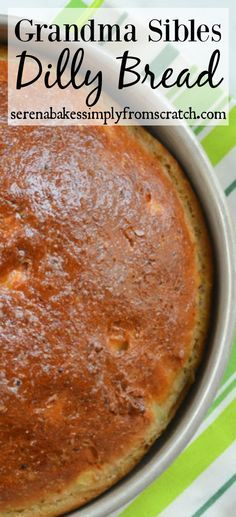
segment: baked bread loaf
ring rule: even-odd
[[[0,358],[0,516],[44,517],[60,515],[89,501],[123,477],[141,458],[171,420],[184,393],[192,382],[203,351],[209,324],[212,272],[211,246],[201,209],[188,181],[176,161],[162,145],[143,129],[136,127],[9,127],[6,120],[7,76],[6,61],[0,62],[0,139],[1,153],[0,176],[0,294],[1,327]]]

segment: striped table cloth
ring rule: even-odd
[[[219,389],[214,401],[205,418],[194,437],[185,449],[166,471],[148,487],[133,501],[124,509],[114,513],[112,517],[199,517],[203,514],[207,517],[236,517],[236,337],[235,337],[229,362]],[[208,99],[206,97],[206,109],[221,110],[229,102],[229,126],[196,126],[192,129],[214,167],[215,173],[225,193],[235,226],[236,220],[236,103],[222,95],[218,98],[212,99],[211,91]],[[157,55],[153,56],[152,63],[152,70],[156,62],[160,73],[176,59],[183,59],[174,47],[167,43]],[[178,109],[181,95],[181,107],[191,105],[191,91],[181,92],[173,88],[167,95],[172,104]],[[89,7],[110,6],[115,7],[119,5],[118,0],[108,2],[101,0],[90,2]],[[89,3],[82,0],[72,0],[66,6],[71,7],[86,7]],[[128,5],[135,7],[135,1]]]
[[[119,513],[120,517],[199,517],[205,514],[206,517],[234,517],[236,513],[236,339],[235,337],[229,362],[219,389],[214,401],[203,422],[191,442],[167,470],[123,511]],[[229,126],[198,128],[194,130],[200,142],[214,167],[217,176],[223,188],[233,217],[234,226],[236,222],[236,104],[231,102]]]
[[[111,516],[115,517],[199,517],[203,514],[207,517],[236,517],[236,341],[235,337],[229,362],[219,389],[214,401],[199,429],[189,444],[167,470],[126,507]],[[215,173],[224,191],[235,225],[236,221],[236,103],[230,98],[229,126],[196,126],[192,129],[214,167]],[[153,56],[152,65],[156,63],[160,72],[176,59],[183,59],[174,47],[167,43],[159,53]],[[110,6],[115,7],[119,4],[118,0],[108,2],[101,0],[95,0],[91,2],[84,0],[70,0],[67,4],[61,0],[58,15],[66,8]],[[174,106],[179,107],[180,97],[183,104],[183,94],[187,106],[191,105],[190,93],[173,89],[167,95]],[[223,94],[220,98],[206,98],[207,109],[223,109],[228,100]]]

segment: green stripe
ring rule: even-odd
[[[227,197],[228,196],[232,193],[235,188],[236,190],[236,180],[235,180],[225,189],[225,193]]]
[[[232,424],[236,409],[236,401],[233,401],[206,430],[191,443],[165,472],[140,495],[135,500],[131,505],[120,514],[123,517],[151,517],[155,517],[161,512],[196,479],[211,463],[236,439],[236,430]]]
[[[65,8],[82,8],[87,7],[87,4],[82,0],[70,0],[65,6]]]
[[[236,337],[235,335],[233,342],[233,344],[231,354],[229,359],[227,368],[223,377],[221,385],[222,385],[235,373],[236,369]]]
[[[229,102],[229,97],[227,96],[223,98],[220,103],[219,103],[214,107],[214,111],[218,111],[223,109],[222,108]],[[197,135],[207,126],[203,125],[200,125],[202,126],[196,126],[192,128],[195,134]]]
[[[101,7],[104,2],[104,0],[94,0],[87,6],[90,10],[90,7],[92,10],[92,8],[96,9],[100,7]]]
[[[104,0],[93,0],[90,4],[86,4],[81,0],[79,0],[77,3],[76,0],[71,0],[59,14],[54,18],[54,23],[61,24],[67,23],[76,24],[80,27],[87,22],[89,18],[96,10],[98,8],[103,4]],[[75,18],[76,9],[78,9],[78,15],[78,19]],[[79,10],[80,8],[82,8],[80,12]],[[74,9],[70,8],[74,7]]]
[[[200,125],[202,126],[199,126],[192,128],[195,134],[197,135],[204,129],[205,129],[206,126],[204,125]]]
[[[235,474],[216,492],[212,496],[199,510],[192,515],[192,517],[199,517],[209,509],[225,492],[236,482],[236,474]]]
[[[208,411],[207,416],[213,412],[219,405],[226,397],[236,386],[236,379],[233,379],[233,380],[217,398],[216,398]]]
[[[213,165],[217,165],[224,157],[224,156],[230,152],[232,148],[236,145],[236,106],[230,111],[229,116],[229,126],[218,126],[213,129],[209,134],[204,137],[201,143]]]
[[[92,17],[93,15],[99,7],[101,7],[104,2],[104,0],[93,0],[82,13],[76,21],[77,25],[80,27],[87,22],[91,15]]]

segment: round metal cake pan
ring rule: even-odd
[[[113,511],[117,510],[126,504],[141,492],[165,470],[181,452],[195,434],[213,400],[218,388],[228,361],[235,326],[236,306],[236,267],[235,236],[224,194],[218,182],[215,174],[204,152],[190,130],[184,126],[160,126],[150,128],[153,135],[157,137],[169,150],[176,158],[183,168],[193,187],[202,205],[211,235],[213,243],[216,272],[215,279],[214,306],[212,314],[211,331],[206,345],[206,349],[202,364],[197,373],[196,380],[171,423],[162,436],[155,443],[143,459],[130,474],[109,490],[91,503],[71,514],[78,517],[101,517],[110,516]],[[154,100],[156,104],[156,94]]]
[[[224,194],[219,185],[215,174],[206,156],[198,142],[188,127],[182,126],[157,126],[148,128],[169,150],[176,158],[183,168],[193,187],[203,208],[213,243],[216,273],[215,278],[214,307],[212,315],[211,330],[206,346],[206,351],[197,375],[196,380],[168,428],[161,437],[155,443],[140,463],[128,475],[106,492],[85,506],[69,514],[78,517],[106,517],[126,504],[141,492],[164,471],[181,452],[197,430],[215,395],[227,363],[234,330],[236,303],[236,266],[235,237]],[[171,108],[166,101],[155,93],[148,90],[147,109],[151,110]],[[96,57],[111,76],[112,61],[101,51]],[[0,42],[6,43],[7,32],[6,17],[0,15]],[[143,103],[143,99],[136,99],[136,105]]]

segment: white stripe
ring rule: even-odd
[[[232,182],[232,163],[236,163],[236,147],[234,148],[233,148],[215,168],[215,171],[218,178],[223,189],[225,190]]]
[[[205,517],[231,517],[235,516],[236,512],[235,510],[236,506],[236,484],[234,484],[209,508],[205,514]],[[225,466],[226,470],[228,467],[226,464]]]
[[[189,517],[206,503],[206,502],[214,493],[218,491],[220,487],[228,481],[235,472],[236,443],[234,443],[209,466],[197,479],[162,512],[159,514],[159,517],[175,517],[179,516],[184,517]],[[217,515],[221,517],[234,515],[234,513],[222,513]],[[211,513],[211,517],[216,517],[216,513]],[[206,517],[210,517],[208,513],[206,513]],[[212,507],[212,511],[214,511],[214,507]]]
[[[215,399],[219,397],[223,392],[236,378],[236,373],[235,373],[233,374],[232,374],[226,382],[222,385],[218,391],[216,396]]]

